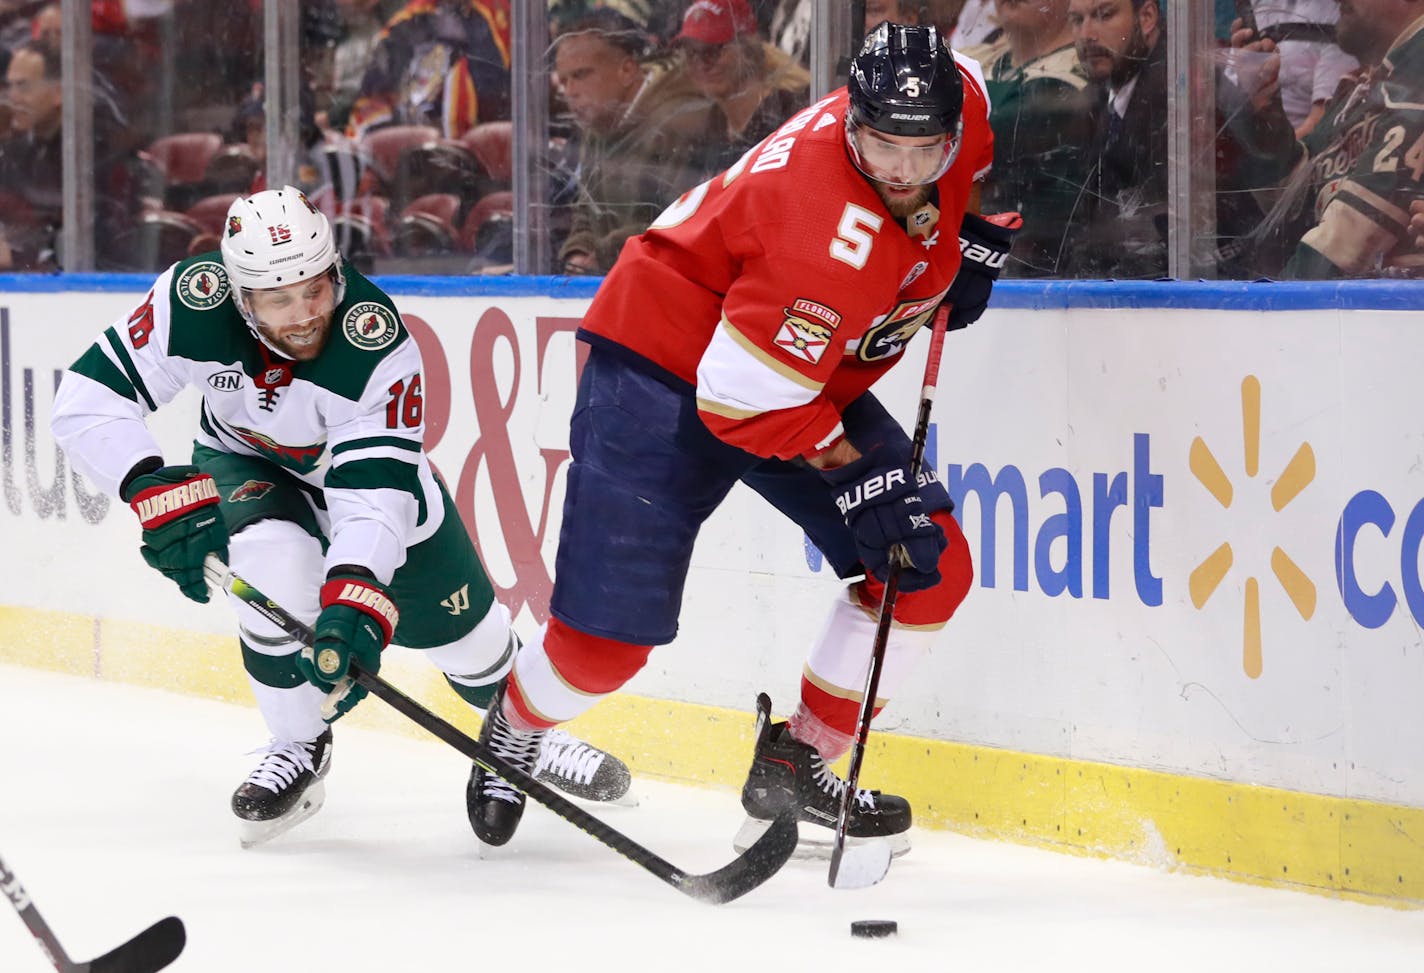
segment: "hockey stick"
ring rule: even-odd
[[[855,855],[847,857],[847,831],[864,755],[899,588],[899,575],[904,562],[904,550],[896,549],[889,564],[865,687],[858,714],[856,734],[851,748],[845,789],[842,794],[834,835],[828,878],[830,886],[840,889],[868,887],[880,881],[888,871],[891,858],[890,843],[883,841],[858,845]],[[943,306],[933,319],[922,391],[912,443],[911,476],[918,476],[926,450],[930,418],[947,324],[948,308]],[[870,848],[878,849],[878,855],[871,853]]]
[[[624,857],[690,897],[713,904],[729,902],[758,887],[778,871],[795,850],[798,838],[795,810],[785,811],[747,851],[723,867],[709,874],[691,874],[676,867],[509,763],[375,674],[351,666],[352,678],[374,695],[490,773],[497,775],[533,799]],[[210,585],[229,592],[305,646],[313,644],[313,630],[235,574],[215,555],[206,557],[205,573]]]
[[[160,921],[111,951],[89,962],[75,962],[70,959],[11,869],[0,858],[0,889],[34,936],[43,951],[59,973],[154,973],[168,966],[181,953],[186,941],[185,927],[180,919],[170,916]]]

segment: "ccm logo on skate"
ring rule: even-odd
[[[836,496],[836,505],[843,516],[856,507],[867,501],[887,492],[896,484],[903,486],[906,482],[905,470],[894,469],[870,478],[858,484],[853,489]]]

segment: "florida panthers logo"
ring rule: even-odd
[[[227,233],[228,237],[233,237],[239,234],[242,229],[242,224],[240,216],[228,216],[227,227]]]
[[[249,479],[230,493],[226,500],[231,503],[257,500],[267,495],[276,486],[272,482]]]
[[[317,208],[313,205],[305,194],[305,193],[298,192],[298,198],[303,205],[307,208],[310,213],[317,214],[318,212]]]
[[[217,261],[201,260],[183,270],[174,281],[174,290],[178,299],[185,307],[197,311],[204,311],[221,305],[229,296],[229,284],[225,269]]]

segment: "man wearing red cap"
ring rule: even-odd
[[[721,45],[729,43],[736,36],[755,33],[757,29],[756,19],[746,0],[697,0],[685,12],[681,28],[674,42],[690,41],[710,45]]]
[[[693,141],[697,182],[731,166],[742,154],[780,126],[785,119],[808,104],[810,76],[803,66],[758,34],[755,18],[745,0],[700,0],[688,8],[680,31],[672,43],[682,56],[685,72],[702,96],[712,103],[706,126]]]

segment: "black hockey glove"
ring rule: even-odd
[[[977,321],[986,308],[993,286],[1005,265],[1015,235],[1023,224],[1020,214],[1011,212],[985,217],[967,211],[960,227],[959,242],[962,258],[961,266],[948,291],[945,302],[950,308],[946,330],[957,330]]]
[[[923,471],[917,481],[909,476],[907,464],[894,462],[898,458],[874,449],[851,463],[819,472],[833,490],[835,502],[852,533],[865,570],[883,582],[887,577],[892,551],[898,546],[906,555],[899,574],[899,589],[907,593],[932,587],[941,582],[938,560],[948,544],[943,529],[929,516],[938,510],[953,509],[947,493],[932,471]]]
[[[228,557],[228,531],[219,509],[220,497],[213,477],[193,465],[162,467],[130,476],[121,489],[121,494],[138,515],[143,529],[140,552],[146,562],[177,583],[185,596],[200,603],[208,602],[210,596],[203,569],[204,560],[209,553],[216,553],[225,562]]]

